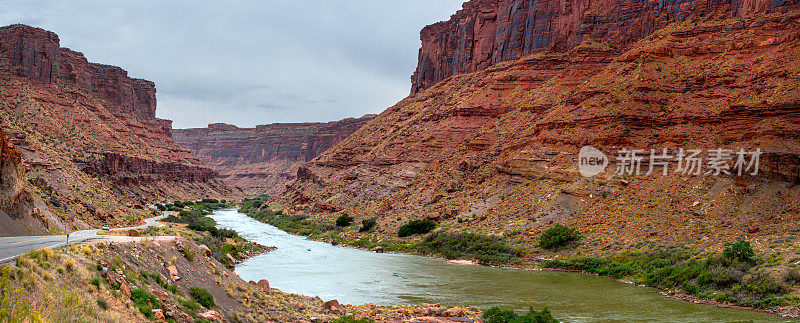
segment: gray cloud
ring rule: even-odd
[[[315,0],[165,1],[151,0],[129,1],[87,0],[3,0],[0,4],[0,25],[23,23],[45,28],[59,34],[62,45],[84,53],[90,61],[121,66],[132,76],[155,81],[158,89],[159,117],[174,119],[176,127],[200,127],[212,122],[225,122],[244,126],[280,122],[327,121],[382,111],[407,95],[410,87],[409,77],[415,68],[420,29],[424,26],[445,19],[461,7],[462,0]]]

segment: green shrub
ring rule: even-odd
[[[579,240],[580,236],[576,233],[574,229],[568,227],[560,224],[558,224],[553,227],[546,230],[540,235],[539,242],[539,246],[544,249],[554,249],[563,247],[575,241]]]
[[[782,280],[787,284],[794,286],[800,286],[800,272],[798,269],[794,268],[790,268],[783,272],[782,276]]]
[[[156,202],[155,206],[158,210],[162,211],[166,211],[167,209],[163,204],[157,203]]]
[[[186,258],[191,262],[192,261],[194,261],[196,254],[195,250],[187,246],[184,246],[183,253]]]
[[[377,224],[377,223],[376,219],[372,218],[374,219],[368,219],[362,220],[362,226],[359,230],[359,232],[366,232],[372,230]]]
[[[220,200],[214,199],[204,198],[206,199],[202,199],[201,203],[216,204],[220,202],[218,201]]]
[[[437,254],[449,259],[462,259],[467,258],[474,259],[483,264],[505,264],[513,261],[517,259],[518,255],[502,238],[476,234],[472,233],[455,233],[437,232],[430,235],[423,240],[418,247],[419,250],[425,253]]]
[[[424,234],[428,233],[434,229],[437,225],[434,221],[428,220],[414,220],[400,227],[398,231],[398,237],[405,237],[416,234]]]
[[[108,310],[109,306],[106,300],[102,298],[98,298],[96,302],[97,302],[98,306],[104,310]]]
[[[136,288],[131,291],[131,299],[137,309],[144,315],[148,318],[153,319],[152,309],[156,308],[160,308],[159,301],[157,297],[141,288]]]
[[[558,320],[554,319],[550,311],[546,308],[541,311],[536,311],[531,307],[528,314],[523,315],[519,315],[510,310],[502,310],[496,307],[490,309],[485,311],[483,315],[484,321],[486,323],[558,323]]]
[[[88,282],[92,285],[93,285],[98,288],[100,287],[101,282],[100,278],[96,277],[94,277]]]
[[[190,294],[195,301],[207,308],[211,308],[214,304],[214,296],[205,289],[196,287],[192,287],[190,290]]]
[[[335,320],[331,321],[333,323],[371,323],[375,322],[375,321],[369,318],[357,318],[356,316],[352,315],[348,315],[346,316],[342,316]]]
[[[347,214],[342,214],[342,215],[338,217],[335,223],[337,227],[346,227],[351,225],[354,220],[355,219]]]
[[[763,272],[757,272],[750,277],[745,284],[745,288],[753,294],[761,297],[782,295],[786,293],[786,287],[767,273]]]
[[[727,247],[723,252],[724,256],[729,259],[734,259],[742,261],[746,263],[752,264],[755,262],[754,257],[754,252],[749,242],[741,240],[732,244],[728,243],[724,245]]]

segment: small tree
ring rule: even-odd
[[[540,235],[539,246],[544,249],[553,249],[563,247],[572,242],[577,241],[580,237],[573,229],[558,223],[556,226],[546,230]]]
[[[723,252],[723,254],[726,258],[731,259],[739,260],[749,264],[753,264],[755,260],[754,258],[755,254],[749,242],[747,241],[741,240],[733,244],[729,243],[725,244],[726,248]]]
[[[437,226],[436,222],[429,220],[415,220],[408,223],[400,227],[398,231],[398,237],[404,237],[416,234],[425,234],[431,231]]]
[[[341,216],[337,218],[336,222],[336,226],[341,227],[345,227],[350,226],[353,222],[354,220],[355,219],[347,214],[342,214]]]

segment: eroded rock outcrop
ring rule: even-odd
[[[734,0],[730,1],[698,0],[681,1],[671,0],[601,1],[576,0],[558,1],[518,0],[472,0],[464,3],[463,8],[448,20],[425,27],[421,33],[422,46],[419,52],[418,68],[412,77],[412,93],[417,93],[454,74],[478,71],[492,65],[542,51],[566,51],[588,40],[600,41],[621,47],[636,41],[671,23],[691,18],[714,16],[719,18],[740,17],[786,11],[796,7],[797,0]]]
[[[313,159],[360,128],[375,116],[367,115],[360,118],[350,118],[338,121],[325,123],[282,123],[256,126],[255,128],[240,128],[234,125],[220,123],[210,124],[207,128],[189,129],[174,129],[173,136],[176,142],[190,151],[202,161],[220,173],[222,178],[252,194],[277,193],[283,190],[284,184],[294,179],[299,165]]]
[[[55,33],[38,28],[22,25],[12,25],[0,28],[0,53],[6,57],[16,75],[20,76],[47,86],[57,87],[59,77],[71,81],[80,89],[104,99],[107,108],[116,112],[125,113],[151,119],[155,117],[156,103],[156,91],[154,82],[128,77],[127,72],[119,67],[88,62],[82,53],[60,47],[59,37]]]

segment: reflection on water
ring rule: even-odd
[[[211,216],[220,226],[238,231],[242,237],[261,244],[278,247],[276,251],[251,258],[238,266],[235,270],[245,281],[267,279],[271,286],[284,291],[330,299],[336,299],[343,303],[359,304],[398,305],[426,303],[437,303],[472,306],[485,309],[494,306],[522,310],[532,306],[538,309],[548,307],[559,320],[574,322],[599,321],[681,321],[686,322],[785,321],[777,317],[755,312],[714,308],[667,299],[650,289],[623,284],[609,278],[575,273],[509,270],[480,266],[449,265],[445,261],[416,256],[395,254],[381,254],[349,248],[337,247],[291,235],[232,210],[220,210]]]

